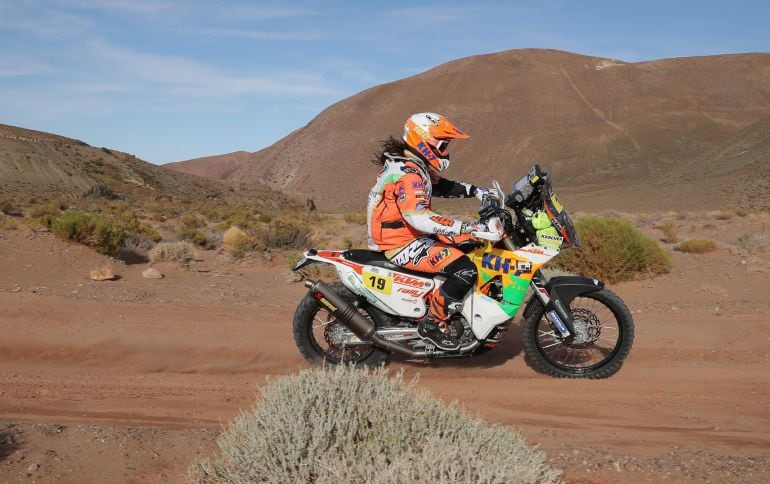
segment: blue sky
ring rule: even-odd
[[[271,2],[238,0],[0,0],[0,123],[51,132],[127,152],[156,164],[240,150],[257,151],[307,123],[327,106],[377,84],[405,78],[457,58],[517,48],[552,48],[633,62],[683,56],[770,51],[770,1],[556,1],[460,2],[451,0],[418,2],[392,1]]]

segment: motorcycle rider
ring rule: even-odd
[[[383,166],[368,197],[368,243],[370,250],[382,251],[393,264],[412,270],[446,276],[446,282],[431,292],[429,309],[418,325],[418,334],[442,350],[458,350],[463,330],[462,324],[448,325],[449,317],[459,309],[459,303],[476,282],[478,273],[475,265],[460,247],[477,243],[471,232],[486,230],[481,222],[465,222],[439,215],[431,210],[431,197],[462,198],[476,197],[481,199],[488,190],[466,183],[451,181],[439,175],[449,166],[448,144],[454,139],[465,139],[469,137],[443,116],[435,113],[417,113],[406,119],[402,140],[391,137],[382,143],[382,151],[372,163]]]

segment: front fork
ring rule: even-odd
[[[556,298],[551,298],[548,291],[545,286],[548,281],[538,269],[533,276],[531,281],[531,285],[534,294],[542,304],[544,311],[546,317],[555,331],[559,333],[562,338],[567,339],[571,337],[574,333],[574,329],[572,326],[572,319],[570,313],[564,306],[560,300]]]

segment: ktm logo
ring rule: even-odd
[[[393,279],[394,283],[411,286],[414,287],[421,288],[425,286],[425,282],[419,279],[400,274],[394,274]],[[400,292],[404,292],[403,290],[399,290]]]
[[[431,215],[430,220],[436,222],[436,223],[441,225],[450,227],[454,226],[455,222],[454,220],[447,218],[439,216],[432,216]]]

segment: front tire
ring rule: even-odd
[[[344,345],[337,342],[341,335],[349,334],[350,330],[341,323],[312,297],[309,293],[300,302],[295,312],[293,323],[293,334],[296,345],[305,359],[312,364],[351,364],[357,366],[375,367],[385,363],[388,353],[372,345]],[[341,283],[336,283],[329,286],[333,291],[347,302],[358,306],[360,313],[379,327],[383,326],[381,313],[357,297]]]
[[[611,376],[619,370],[630,351],[634,336],[634,323],[630,312],[624,302],[608,289],[604,288],[599,291],[587,293],[577,297],[569,304],[577,334],[574,341],[567,342],[556,333],[545,316],[542,305],[538,305],[525,320],[523,326],[523,346],[528,362],[536,369],[551,376],[563,378],[579,378],[602,379]]]

